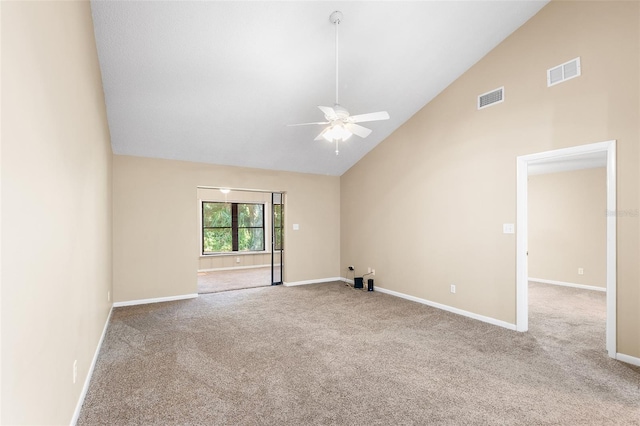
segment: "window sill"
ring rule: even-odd
[[[236,256],[256,255],[265,254],[271,254],[271,251],[244,251],[240,252],[230,252],[218,253],[202,254],[198,257],[203,258],[217,257]]]

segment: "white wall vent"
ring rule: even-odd
[[[478,96],[478,101],[477,105],[478,109],[482,109],[495,104],[500,103],[504,101],[504,87],[500,87],[502,88],[495,89],[491,91]]]
[[[552,86],[576,77],[580,76],[581,72],[580,57],[579,57],[565,63],[552,68],[547,71],[547,83],[548,87]]]

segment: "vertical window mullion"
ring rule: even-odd
[[[234,251],[238,251],[238,207],[237,203],[232,203],[232,250]]]

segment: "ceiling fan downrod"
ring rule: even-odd
[[[338,11],[333,11],[330,16],[330,20],[335,26],[335,51],[336,77],[335,104],[338,105],[339,103],[339,42],[339,32],[338,28],[343,18],[342,12]]]

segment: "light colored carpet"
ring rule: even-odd
[[[234,270],[198,272],[198,293],[202,294],[241,289],[267,286],[271,285],[271,267]]]
[[[340,282],[292,287],[276,286],[204,295],[196,299],[115,309],[79,420],[78,425],[253,425],[257,424],[298,425],[321,424],[358,425],[432,424],[444,425],[539,425],[640,424],[640,369],[608,358],[604,349],[586,349],[569,343],[577,327],[602,328],[602,322],[558,315],[567,309],[553,309],[554,318],[545,318],[547,306],[538,310],[536,301],[555,304],[562,297],[571,303],[580,298],[566,289],[532,285],[531,333],[518,333],[388,295],[354,290]]]
[[[530,332],[548,347],[552,347],[557,350],[557,355],[572,356],[578,351],[581,355],[581,359],[588,359],[592,362],[597,362],[606,352],[606,293],[597,291],[530,282],[529,287],[529,305],[530,311],[529,326]]]

